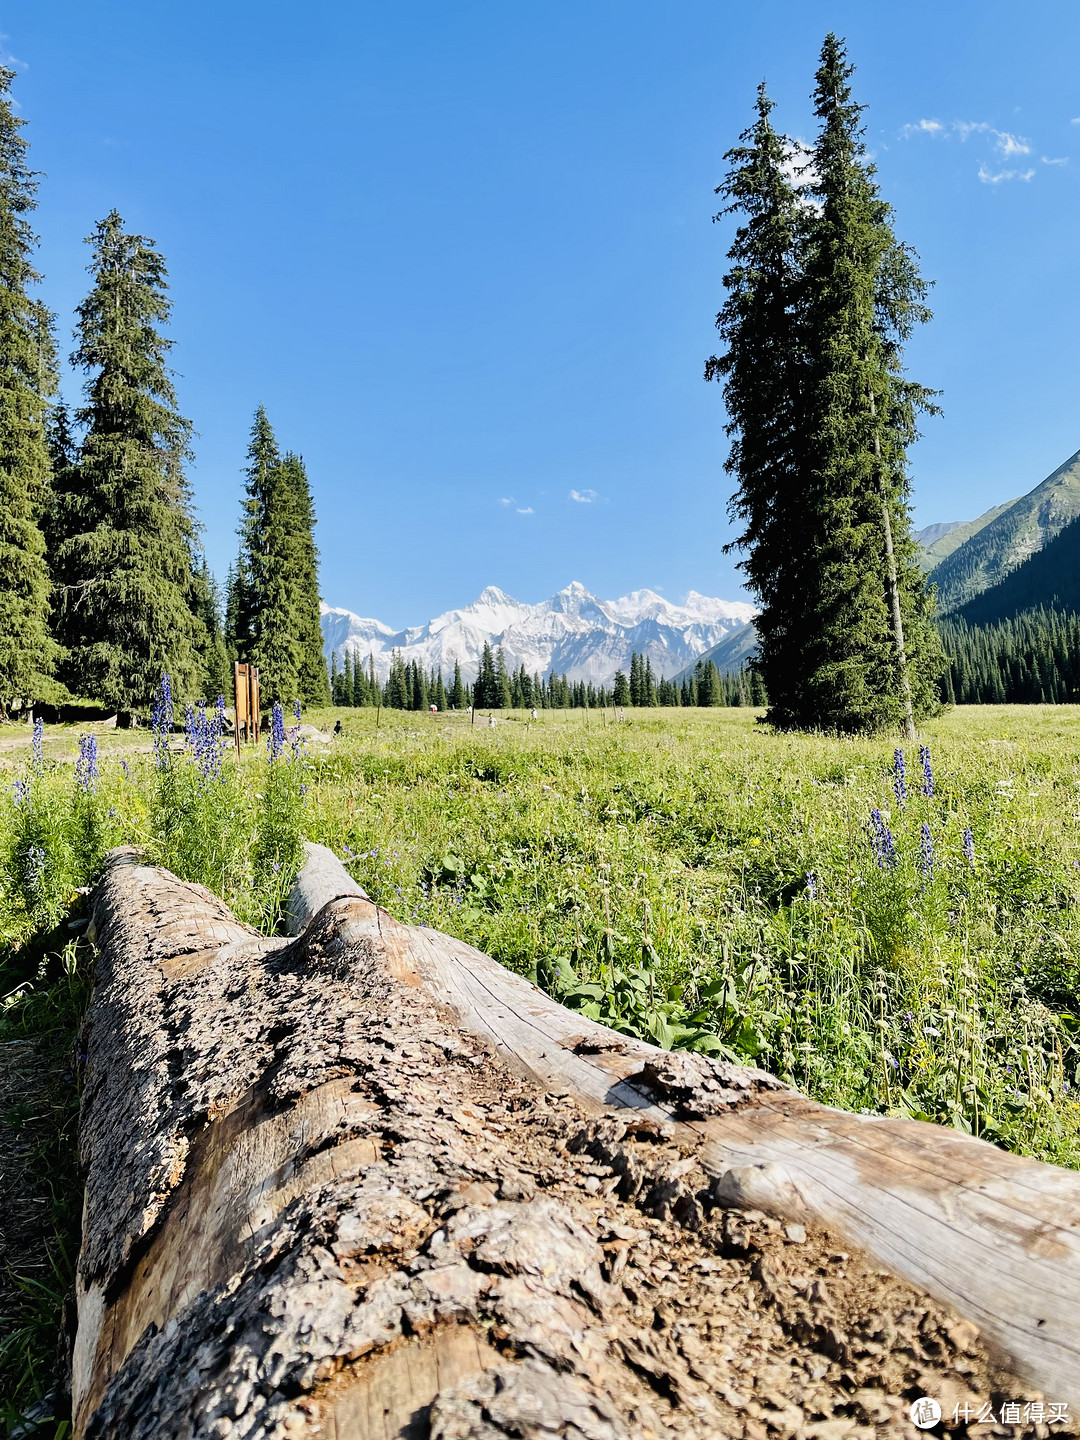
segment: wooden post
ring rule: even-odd
[[[260,739],[261,723],[261,701],[259,671],[258,667],[249,666],[249,683],[250,687],[249,712],[251,717],[252,741],[257,745]]]
[[[241,739],[247,740],[249,709],[249,690],[248,665],[238,662],[234,662],[234,692],[235,740],[238,760],[241,754]]]

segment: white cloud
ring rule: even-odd
[[[795,189],[802,189],[814,183],[816,176],[811,164],[812,147],[800,138],[791,141],[784,160],[781,165],[781,173]]]
[[[904,138],[909,138],[913,135],[920,134],[928,134],[932,136],[939,136],[946,133],[946,126],[941,122],[935,119],[921,119],[917,122],[904,124],[901,128],[900,134]]]
[[[501,498],[499,503],[505,506],[509,506],[514,503],[512,498],[506,497]]]
[[[1067,165],[1069,161],[1068,157],[1052,157],[1042,156],[1041,159],[1042,164],[1052,166]]]
[[[1080,117],[1075,117],[1071,119],[1070,123],[1076,125],[1080,125]]]
[[[1024,182],[1029,181],[1033,178],[1036,172],[1033,168],[1024,171],[1016,170],[1004,170],[994,173],[988,170],[983,162],[979,164],[978,179],[983,183],[996,185],[1004,181],[1017,180]]]
[[[1008,132],[992,131],[995,137],[994,144],[1003,158],[1007,159],[1017,155],[1031,154],[1031,146],[1027,141]]]
[[[587,489],[581,491],[571,488],[568,498],[578,503],[587,504],[592,503],[598,498],[598,494],[595,490]]]
[[[1031,141],[1013,133],[999,130],[986,122],[955,120],[946,125],[935,119],[924,119],[901,127],[900,135],[905,138],[921,135],[948,139],[955,136],[963,143],[975,136],[986,137],[1001,162],[1032,154]],[[981,160],[977,173],[981,183],[996,184],[1009,180],[1030,181],[1036,173],[1034,169],[996,168]],[[1058,164],[1067,162],[1043,157],[1044,164]]]
[[[535,513],[532,507],[517,507],[517,514],[528,515]]]

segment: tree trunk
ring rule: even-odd
[[[314,846],[289,903],[297,940],[260,938],[207,892],[120,852],[112,857],[95,902],[98,977],[88,1017],[81,1143],[87,1178],[73,1379],[76,1437],[337,1437],[352,1440],[695,1440],[905,1433],[907,1404],[926,1393],[944,1408],[1043,1391],[1048,1401],[1080,1403],[1080,1177],[927,1125],[843,1114],[815,1104],[761,1072],[652,1048],[573,1014],[469,946],[424,928],[404,927],[367,900],[329,851]]]
[[[876,424],[876,403],[872,389],[870,395],[870,411],[874,426],[874,449],[883,521],[883,538],[886,566],[886,581],[894,643],[896,647],[906,739],[913,744],[917,738],[909,677],[907,671],[907,658],[897,571],[888,498],[881,466],[881,446]]]

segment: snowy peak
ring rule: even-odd
[[[344,608],[321,607],[325,654],[342,656],[346,651],[363,662],[371,655],[378,675],[385,679],[394,653],[449,676],[457,663],[468,681],[476,676],[484,644],[502,648],[509,668],[524,666],[530,674],[566,673],[571,679],[609,684],[618,669],[626,670],[634,650],[648,656],[657,675],[671,675],[751,621],[756,610],[748,602],[729,602],[690,593],[683,605],[674,605],[652,590],[640,589],[613,601],[598,599],[580,581],[574,581],[548,599],[532,606],[519,602],[494,585],[485,588],[471,605],[446,612],[422,625],[396,631],[378,621],[355,616]]]

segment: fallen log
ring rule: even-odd
[[[294,939],[258,937],[209,893],[122,853],[112,856],[94,903],[98,972],[88,1019],[81,1143],[87,1179],[73,1375],[74,1435],[91,1437],[294,1437],[623,1440],[902,1434],[908,1402],[925,1392],[945,1409],[1025,1397],[1080,1406],[1080,1344],[1074,1323],[1080,1276],[1080,1177],[927,1125],[848,1115],[812,1103],[762,1072],[661,1051],[584,1020],[458,940],[397,922],[367,899],[328,850],[313,846],[289,903]]]

